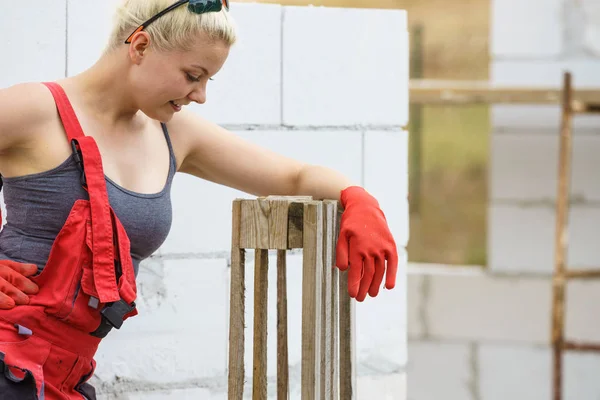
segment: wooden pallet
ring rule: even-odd
[[[335,266],[335,246],[339,229],[339,215],[337,201],[314,201],[309,197],[290,197],[272,196],[254,200],[238,199],[233,202],[229,344],[228,395],[229,400],[241,400],[244,394],[245,264],[245,249],[255,250],[252,399],[267,399],[267,326],[268,252],[275,249],[277,256],[277,400],[289,399],[286,256],[289,249],[302,249],[303,260],[302,295],[301,382],[302,399],[356,399],[354,305],[347,291],[347,274],[340,274]]]

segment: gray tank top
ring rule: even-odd
[[[88,194],[81,186],[79,169],[72,155],[54,169],[40,173],[3,179],[3,192],[6,209],[6,224],[0,233],[0,258],[36,264],[40,272],[46,264],[53,242],[64,224],[75,201],[79,199],[88,199]],[[108,197],[111,205],[126,231],[130,240],[132,257],[135,271],[137,276],[140,261],[152,255],[162,244],[169,233],[172,221],[172,212],[170,195],[172,180],[176,170],[176,160],[166,126],[163,122],[162,126],[170,154],[169,173],[163,189],[157,194],[142,194],[127,190],[106,177]]]

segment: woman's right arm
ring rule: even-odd
[[[38,83],[21,83],[9,87],[0,89],[0,158],[13,150],[23,146],[34,139],[35,135],[40,133],[40,129],[53,117],[51,105],[54,104],[52,100],[48,101],[48,95],[51,99],[51,94],[46,87]]]
[[[43,96],[48,96],[49,92],[43,85],[32,83],[23,83],[6,88],[0,89],[0,172],[11,163],[12,155],[19,152],[19,148],[27,147],[27,143],[35,139],[35,134],[40,132],[41,127],[52,117],[52,110],[48,105],[48,100]],[[0,310],[9,309],[29,302],[29,295],[37,293],[40,288],[28,278],[37,272],[37,267],[33,265],[20,263],[9,260],[0,260]]]

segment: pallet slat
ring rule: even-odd
[[[230,310],[229,333],[228,394],[228,400],[242,400],[244,389],[244,341],[245,313],[245,250],[240,247],[241,202],[236,200],[233,204],[232,217],[232,241],[231,264],[230,291]]]
[[[278,250],[277,253],[277,400],[287,400],[289,397],[289,369],[287,315],[287,250]]]
[[[267,312],[268,300],[268,250],[264,249],[255,249],[254,278],[254,307],[253,362],[253,398],[258,399],[267,399],[267,328],[268,316]]]
[[[319,398],[320,392],[320,344],[321,316],[321,280],[323,264],[322,255],[323,237],[323,208],[321,203],[317,202],[304,203],[303,249],[302,306],[302,364],[301,368],[302,400],[311,400]]]

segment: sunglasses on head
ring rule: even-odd
[[[184,4],[188,3],[188,10],[196,14],[201,14],[211,12],[218,12],[225,8],[228,12],[229,8],[229,0],[180,0],[161,11],[146,21],[137,28],[131,34],[124,43],[129,44],[133,36],[144,29],[153,22],[162,16]]]

